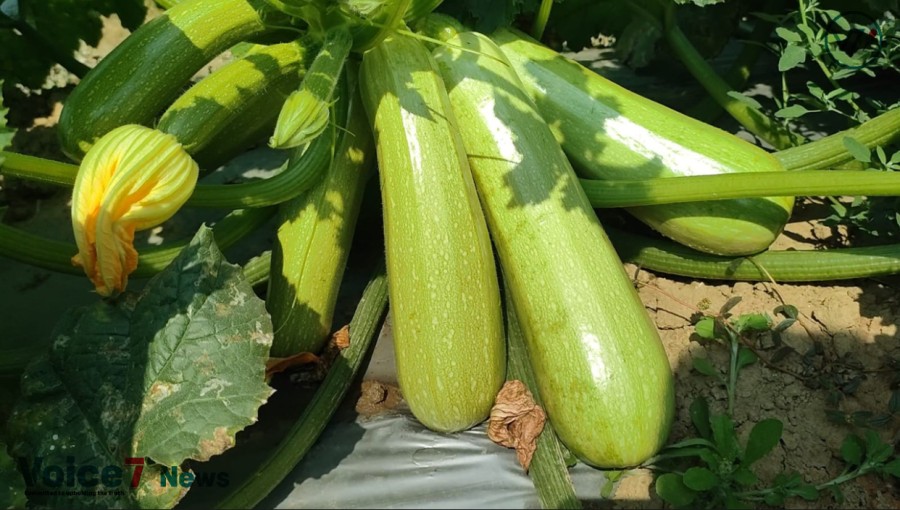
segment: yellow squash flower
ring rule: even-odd
[[[71,212],[73,229],[79,253],[72,258],[72,263],[82,267],[100,295],[109,296],[126,288],[128,276],[137,267],[138,255],[133,244],[135,231],[152,228],[171,218],[192,194],[198,177],[198,165],[182,147],[175,137],[143,126],[127,125],[113,130],[99,139],[83,158],[74,186]]]

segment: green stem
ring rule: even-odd
[[[271,250],[267,250],[248,261],[243,267],[243,272],[245,277],[252,286],[256,286],[268,281],[270,273],[271,261],[272,254]]]
[[[311,143],[309,147],[301,157],[289,160],[278,174],[270,178],[237,184],[224,185],[198,184],[186,204],[187,206],[231,209],[268,207],[290,200],[311,187],[322,174],[330,160],[334,136],[331,129]],[[4,158],[2,166],[2,174],[54,185],[71,187],[74,183],[79,166],[11,152],[3,151],[0,155]]]
[[[900,108],[895,108],[865,122],[859,126],[839,132],[812,142],[778,152],[774,154],[788,170],[807,170],[815,168],[836,167],[854,161],[853,157],[849,152],[844,144],[844,138],[850,137],[871,149],[878,146],[884,146],[900,141]]]
[[[736,281],[815,282],[884,276],[900,273],[900,244],[855,248],[846,248],[822,250],[801,250],[769,251],[750,257],[725,257],[701,253],[668,240],[631,233],[607,226],[606,231],[623,261],[633,263],[643,268],[658,272],[694,278]]]
[[[537,447],[530,466],[529,474],[533,481],[543,508],[550,509],[578,509],[582,508],[569,475],[562,446],[557,437],[551,423],[547,421],[537,443]],[[533,395],[536,402],[541,406],[541,400],[531,366],[526,351],[523,334],[511,299],[508,292],[506,298],[508,355],[507,376],[508,380],[521,380]]]
[[[49,239],[0,223],[0,256],[5,256],[21,262],[57,272],[72,274],[83,274],[82,268],[73,265],[70,258],[79,251],[74,243]],[[255,231],[274,215],[274,209],[249,209],[233,211],[213,226],[213,230],[216,242],[222,250],[231,246],[246,235]],[[135,278],[149,277],[159,272],[172,261],[191,240],[187,239],[158,247],[141,249],[137,268],[131,276]]]
[[[581,184],[592,205],[597,208],[629,207],[756,197],[787,196],[826,196],[835,195],[858,196],[900,196],[900,172],[817,170],[804,170],[792,172],[759,172],[656,178],[639,181],[611,180],[607,181],[582,179]]]
[[[803,143],[803,138],[789,131],[758,110],[730,96],[732,89],[726,81],[721,78],[690,42],[676,22],[674,12],[674,2],[667,6],[665,17],[666,27],[664,32],[669,45],[694,77],[723,108],[746,129],[778,149],[783,149]]]
[[[735,396],[738,374],[738,358],[740,345],[733,332],[729,332],[730,350],[729,370],[727,388],[727,412],[728,416],[734,416],[734,411]]]
[[[537,40],[541,40],[543,36],[553,5],[553,0],[542,0],[537,14],[534,20],[531,31],[531,36]]]
[[[770,35],[774,24],[768,21],[759,19],[756,23],[751,33],[745,42],[739,54],[726,74],[724,78],[731,89],[744,89],[751,73],[751,68],[759,58],[764,47],[763,43]],[[693,117],[708,123],[714,122],[724,110],[711,95],[707,95],[697,104],[689,108],[685,113]],[[770,10],[776,2],[770,0],[763,9],[764,12]]]
[[[216,508],[252,508],[284,480],[315,443],[346,394],[377,335],[387,307],[387,283],[383,261],[371,278],[350,324],[350,346],[341,353],[329,370],[328,374],[307,408],[267,460],[247,479],[232,491]]]
[[[42,158],[8,151],[1,151],[0,156],[1,165],[0,172],[4,175],[55,185],[69,187],[73,186],[78,169],[77,165]]]

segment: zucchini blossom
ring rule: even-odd
[[[79,253],[72,258],[73,264],[82,267],[100,295],[107,297],[125,290],[129,274],[137,268],[138,254],[133,244],[135,231],[152,228],[171,218],[192,194],[198,178],[198,166],[174,136],[149,128],[137,125],[125,125],[111,131],[99,139],[84,157],[74,184],[71,211],[73,229]]]

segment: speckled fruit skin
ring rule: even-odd
[[[605,468],[623,468],[638,465],[658,451],[665,443],[674,413],[674,379],[659,335],[579,184],[576,175],[545,121],[540,117],[502,53],[486,36],[469,32],[452,38],[434,53],[449,93],[454,114],[464,128],[462,135],[474,177],[522,330],[541,397],[558,436],[573,453],[589,464]]]
[[[773,155],[731,134],[658,104],[615,84],[596,73],[515,31],[502,29],[492,35],[520,77],[526,90],[581,176],[585,178],[638,180],[648,178],[742,172],[783,171],[784,167]],[[753,254],[765,250],[781,232],[790,216],[794,201],[794,197],[771,197],[674,204],[628,208],[630,213],[664,235],[682,244],[707,253],[732,256]]]
[[[442,432],[462,431],[486,419],[505,376],[506,355],[497,275],[488,231],[446,90],[429,51],[420,41],[403,35],[388,38],[364,54],[360,79],[363,100],[375,136],[383,205],[390,303],[399,386],[414,415],[427,427]]]

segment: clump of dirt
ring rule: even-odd
[[[361,386],[361,394],[356,404],[355,410],[361,417],[368,418],[384,414],[396,408],[402,401],[402,399],[399,388],[393,385],[387,384],[374,380],[364,380]]]

